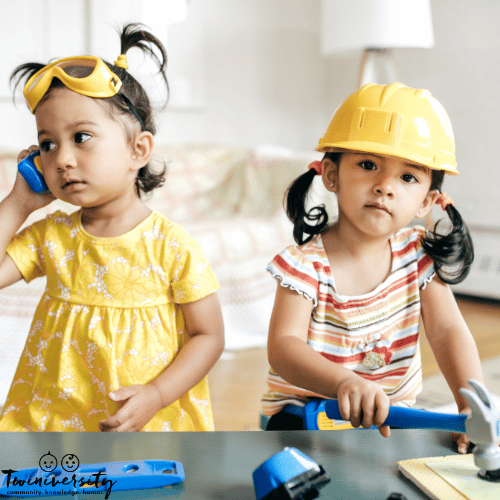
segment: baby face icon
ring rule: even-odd
[[[78,469],[79,465],[79,460],[77,456],[73,454],[68,454],[63,457],[61,461],[61,465],[64,470],[68,472],[73,472]]]
[[[45,455],[44,455],[40,458],[39,463],[40,469],[41,469],[45,472],[50,472],[54,470],[57,466],[57,461],[56,457],[52,455],[49,450],[49,452]]]

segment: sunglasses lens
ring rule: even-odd
[[[53,71],[54,68],[60,68],[69,76],[75,78],[85,78],[91,75],[97,64],[95,60],[91,59],[73,59],[75,60],[63,61],[52,66],[49,66],[42,72],[38,76],[31,84],[28,91],[31,91],[49,71]]]
[[[55,66],[60,68],[69,76],[76,78],[84,78],[88,76],[92,73],[96,66],[96,61],[91,59],[89,60],[82,59],[78,60],[68,61],[62,62]]]
[[[93,70],[94,72],[94,67],[82,66],[69,66],[69,65],[62,68],[65,73],[69,76],[75,78],[85,78],[92,74]]]

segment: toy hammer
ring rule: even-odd
[[[468,402],[472,411],[471,415],[443,414],[430,411],[402,407],[390,406],[388,418],[383,424],[393,427],[408,429],[436,429],[453,431],[467,434],[470,440],[476,445],[473,451],[475,465],[480,468],[479,477],[492,481],[500,481],[500,413],[496,408],[493,400],[487,389],[479,382],[471,379],[467,382],[473,390],[461,388],[460,392]],[[329,419],[342,420],[337,400],[326,400],[324,404],[326,415]]]

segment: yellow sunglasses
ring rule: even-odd
[[[100,58],[92,56],[80,56],[61,59],[44,67],[33,75],[27,82],[24,89],[24,96],[32,113],[34,113],[37,105],[50,87],[53,78],[57,78],[69,89],[83,95],[98,98],[112,97],[118,93],[122,85],[121,81]]]

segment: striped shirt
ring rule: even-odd
[[[363,378],[380,384],[394,406],[412,406],[422,386],[422,377],[419,344],[420,292],[434,276],[434,262],[425,253],[420,241],[425,231],[423,227],[416,226],[401,230],[390,238],[392,257],[391,271],[385,281],[372,291],[359,297],[338,295],[321,235],[317,235],[309,242],[299,247],[290,246],[275,257],[267,269],[283,286],[289,287],[313,302],[313,309],[309,326],[307,343],[327,359],[352,370]],[[310,398],[322,396],[289,384],[270,368],[268,375],[268,389],[262,400],[263,413],[268,416],[277,413],[287,404],[304,405]]]

